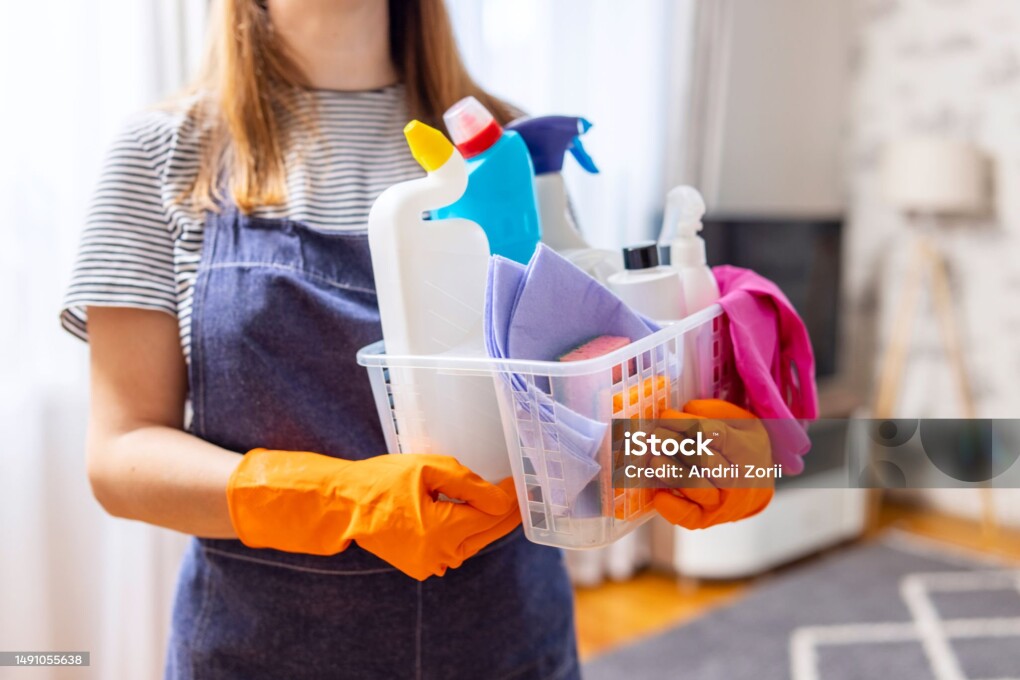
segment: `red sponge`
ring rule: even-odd
[[[590,340],[559,357],[559,362],[571,362],[589,359],[605,355],[630,344],[631,340],[625,337],[604,335]],[[613,383],[619,382],[622,378],[621,366],[613,366]]]

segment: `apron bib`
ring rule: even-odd
[[[355,544],[336,556],[324,557],[248,548],[236,540],[193,539],[179,576],[166,671],[170,680],[346,679],[554,679],[579,677],[574,638],[572,593],[559,550],[528,543],[520,528],[441,577],[418,583]],[[363,459],[386,451],[366,371],[355,363],[356,350],[382,337],[366,234],[318,231],[295,221],[252,218],[231,209],[209,216],[192,310],[192,352],[189,373],[193,434],[230,450],[243,452],[256,447],[311,451],[348,459]]]

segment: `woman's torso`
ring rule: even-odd
[[[312,92],[318,135],[288,158],[288,197],[286,205],[243,216],[230,206],[216,216],[182,207],[179,200],[196,173],[201,135],[187,115],[155,111],[134,122],[113,149],[99,189],[63,317],[67,328],[85,337],[85,306],[108,303],[159,309],[177,315],[189,373],[194,414],[192,432],[237,452],[254,446],[299,447],[356,459],[385,452],[365,375],[354,365],[353,352],[379,332],[366,240],[361,236],[372,202],[388,185],[422,175],[401,134],[407,115],[401,86],[365,93]],[[571,592],[558,551],[531,544],[517,530],[442,578],[417,583],[355,545],[336,556],[321,557],[247,548],[235,540],[194,541],[181,569],[167,669],[171,679],[281,677],[562,679],[576,677]]]
[[[76,269],[65,302],[63,324],[73,333],[86,337],[84,306],[107,294],[114,301],[130,296],[130,301],[177,314],[184,357],[190,361],[192,335],[191,316],[196,280],[205,240],[208,215],[203,209],[186,205],[181,199],[196,177],[203,135],[197,121],[189,112],[188,101],[175,110],[151,110],[132,119],[109,152],[87,225]],[[315,129],[300,134],[287,159],[287,194],[285,204],[257,209],[253,216],[294,220],[319,230],[364,231],[371,205],[382,191],[396,183],[424,175],[409,151],[401,131],[409,118],[402,84],[375,91],[353,92],[313,90],[299,103],[300,114],[313,122]]]

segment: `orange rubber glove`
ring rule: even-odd
[[[345,550],[352,540],[406,574],[420,580],[444,574],[448,568],[456,568],[487,545],[511,532],[521,521],[511,478],[496,485],[486,482],[449,456],[392,453],[354,462],[313,453],[255,449],[246,454],[230,478],[226,492],[232,524],[240,540],[247,546],[328,556]],[[458,503],[438,499],[439,494],[464,502]]]
[[[714,486],[709,479],[702,479],[703,486],[678,489],[661,489],[656,492],[653,501],[655,509],[670,523],[689,529],[700,529],[753,516],[763,510],[772,499],[774,490],[771,484],[758,488],[727,488]],[[730,463],[766,465],[771,464],[768,434],[755,416],[742,408],[718,399],[705,399],[686,402],[683,412],[668,409],[660,414],[660,420],[720,419],[726,422],[701,427],[725,430],[726,448],[711,461],[698,461],[702,464],[726,465]],[[735,421],[747,420],[746,425]]]

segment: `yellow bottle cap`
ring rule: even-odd
[[[404,133],[413,156],[427,172],[432,172],[443,166],[453,154],[454,146],[440,131],[417,120],[413,120],[405,126]]]

